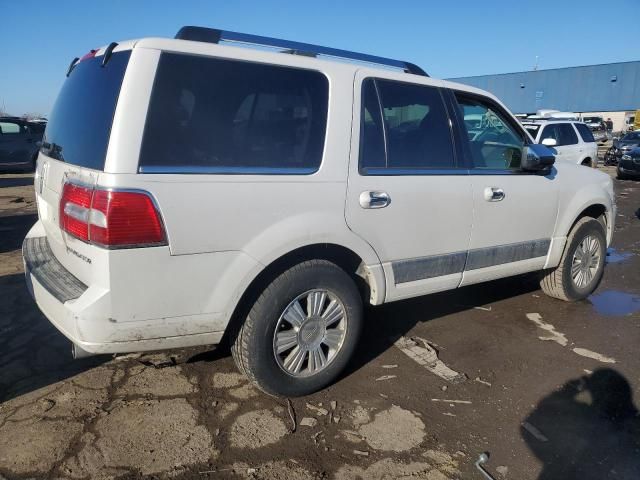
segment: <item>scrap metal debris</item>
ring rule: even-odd
[[[476,377],[475,380],[476,382],[480,383],[489,387],[493,386],[492,385],[491,383],[481,379],[480,377]]]
[[[467,378],[465,374],[462,374],[452,369],[439,359],[437,350],[425,339],[418,337],[407,338],[402,336],[395,342],[395,346],[417,363],[441,378],[454,384],[464,382]]]
[[[439,402],[457,404],[472,404],[472,402],[467,400],[458,400],[446,399],[442,399],[432,398],[431,400],[434,402]]]
[[[525,423],[522,423],[522,427],[535,438],[540,441],[543,442],[547,442],[548,438],[537,428],[531,424],[527,422],[523,422]]]
[[[398,377],[395,375],[386,375],[379,377],[375,380],[378,381],[384,381],[392,379]]]
[[[353,452],[355,455],[364,456],[369,456],[369,452],[367,451],[353,450]]]
[[[389,369],[396,368],[399,366],[396,364],[391,364],[389,365],[382,365],[382,368]]]
[[[478,458],[478,459],[475,463],[476,468],[480,471],[485,479],[490,480],[495,480],[495,479],[482,465],[489,461],[489,454],[487,453],[481,453]]]
[[[316,413],[316,415],[326,416],[330,412],[326,409],[321,407],[318,407],[309,403],[306,403],[306,408]]]
[[[295,432],[297,427],[295,411],[292,404],[291,400],[287,397],[287,408],[291,423],[290,433],[294,433]]]

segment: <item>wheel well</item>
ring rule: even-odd
[[[227,344],[235,338],[242,320],[248,313],[252,305],[272,280],[282,273],[295,265],[308,260],[319,259],[331,261],[343,269],[353,278],[361,293],[364,302],[368,302],[370,289],[367,279],[360,275],[360,268],[363,263],[362,259],[353,251],[340,245],[327,243],[304,246],[291,251],[275,260],[265,267],[253,280],[242,295],[235,308],[221,343]]]
[[[584,159],[581,164],[585,166],[592,166],[592,159],[589,157],[588,157]]]
[[[581,219],[585,217],[591,217],[597,220],[601,221],[606,231],[607,220],[606,222],[606,207],[601,204],[595,204],[590,206],[583,210],[573,223],[569,231],[571,231],[577,222]]]

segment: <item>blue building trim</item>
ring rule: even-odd
[[[469,85],[489,91],[498,97],[515,113],[532,113],[541,108],[578,112],[632,111],[640,108],[640,61],[626,62],[502,74],[453,78],[447,80]]]

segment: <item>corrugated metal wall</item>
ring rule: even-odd
[[[448,80],[470,85],[489,91],[498,97],[515,113],[532,113],[541,108],[578,112],[607,111],[623,111],[640,109],[640,61],[628,62],[504,74],[469,77],[452,78]]]

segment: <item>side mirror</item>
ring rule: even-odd
[[[523,171],[540,172],[549,171],[550,167],[555,163],[555,156],[552,150],[543,144],[532,144],[524,147],[522,163],[521,167]]]
[[[546,138],[542,140],[541,144],[548,147],[553,147],[557,146],[557,142],[555,139],[551,138]]]

